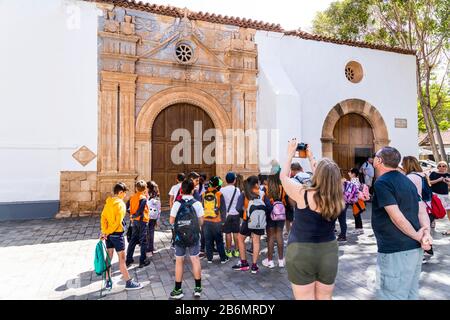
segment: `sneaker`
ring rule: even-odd
[[[428,259],[427,259],[424,257],[423,256],[422,264],[424,264],[428,263]]]
[[[237,258],[241,257],[240,256],[239,250],[235,249],[234,251],[233,249],[233,256]]]
[[[280,268],[284,268],[285,266],[285,259],[283,258],[284,259],[279,259],[278,261],[278,265]]]
[[[246,271],[250,270],[250,267],[248,263],[246,264],[242,264],[240,261],[239,263],[233,266],[232,269],[238,271]]]
[[[214,262],[212,260],[208,260],[207,262],[208,264],[212,264]]]
[[[255,264],[253,264],[251,268],[251,273],[254,274],[258,273],[259,269],[257,265]]]
[[[202,287],[195,287],[194,289],[194,293],[193,293],[195,297],[201,297],[202,289]]]
[[[143,288],[142,284],[139,283],[134,281],[134,280],[131,279],[126,282],[125,290],[136,290],[141,289]]]
[[[230,260],[227,256],[225,260],[221,260],[221,264],[225,264],[226,263]]]
[[[267,258],[262,261],[262,265],[268,268],[270,268],[270,269],[275,267],[275,265],[273,261],[274,260],[268,260],[268,258]]]
[[[180,299],[184,296],[183,291],[182,289],[177,290],[175,289],[174,288],[170,294],[170,298],[173,299]]]
[[[225,253],[228,258],[232,258],[233,256],[233,254],[231,250],[225,250]]]
[[[142,261],[139,265],[139,268],[142,268],[149,265],[150,264],[150,260],[149,259],[145,259],[143,263]]]
[[[355,229],[349,232],[354,235],[359,235],[364,233],[363,229]]]
[[[134,262],[134,260],[130,260],[132,261],[127,261],[126,263],[126,267],[130,267]]]
[[[112,288],[112,286],[113,284],[111,280],[108,280],[106,281],[105,290],[111,290]]]
[[[345,236],[338,236],[337,241],[340,242],[346,242],[347,240]]]
[[[205,256],[205,252],[200,252],[199,255],[200,260],[201,259],[205,258],[206,254]]]

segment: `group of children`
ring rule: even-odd
[[[220,258],[220,263],[225,264],[233,257],[240,258],[238,263],[232,267],[233,270],[248,271],[255,274],[259,269],[257,263],[259,257],[261,236],[267,233],[268,251],[267,258],[262,261],[263,265],[269,268],[276,267],[273,258],[275,241],[278,249],[278,267],[284,267],[283,246],[283,232],[288,206],[287,198],[278,175],[270,176],[268,180],[263,182],[257,176],[251,176],[244,180],[234,172],[227,173],[224,186],[221,177],[213,176],[205,183],[206,178],[194,172],[186,176],[180,173],[177,177],[177,184],[172,187],[169,193],[170,216],[169,221],[173,228],[172,245],[175,251],[175,286],[169,297],[176,299],[183,297],[182,282],[184,258],[189,253],[195,281],[194,296],[200,297],[202,292],[200,259],[206,258],[208,264],[212,264],[215,250]],[[130,290],[141,289],[142,285],[131,279],[127,269],[133,262],[133,256],[136,245],[140,245],[139,268],[146,267],[150,262],[149,258],[155,249],[154,242],[154,232],[161,210],[158,187],[154,181],[146,182],[141,180],[136,182],[136,191],[125,205],[124,200],[128,189],[124,183],[118,183],[114,188],[114,195],[106,200],[106,204],[101,216],[102,239],[106,242],[107,252],[111,260],[115,249],[119,257],[119,268],[126,282],[125,289]],[[252,237],[252,263],[247,262],[245,241],[248,237]],[[125,232],[126,228],[124,219],[127,212],[130,216],[130,224],[127,231],[128,247],[125,256]],[[113,283],[107,271],[106,288],[111,290]]]

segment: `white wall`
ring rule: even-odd
[[[321,136],[323,123],[329,111],[338,103],[346,99],[357,98],[371,103],[382,115],[387,127],[391,146],[398,148],[402,155],[418,155],[417,139],[418,133],[417,122],[416,64],[414,56],[364,48],[360,48],[302,39],[291,36],[274,37],[269,32],[257,32],[256,39],[259,49],[258,55],[260,73],[259,78],[260,83],[258,103],[261,123],[270,122],[275,111],[280,135],[280,160],[284,162],[287,140],[294,135],[304,142],[311,144],[313,152],[319,157],[321,156]],[[289,86],[293,87],[298,97],[288,100],[280,100],[274,105],[260,98],[277,91],[280,86],[285,86],[285,82],[290,82]],[[363,66],[364,76],[361,82],[357,84],[352,83],[347,80],[344,73],[345,65],[352,60],[358,61]],[[406,118],[409,126],[405,129],[395,128],[394,118]],[[278,83],[280,72],[284,72],[283,83]],[[274,84],[269,84],[268,79],[272,79]]]
[[[97,10],[94,4],[81,1],[67,0],[1,0],[0,10],[3,14],[0,20],[0,38],[3,44],[0,53],[0,86],[2,100],[0,106],[0,202],[55,200],[59,200],[59,172],[65,170],[75,170],[79,171],[96,170],[96,160],[84,167],[70,156],[80,147],[85,145],[96,153],[97,149]]]

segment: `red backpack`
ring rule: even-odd
[[[443,206],[441,201],[437,195],[433,194],[432,197],[431,204],[431,208],[425,201],[425,203],[427,207],[428,214],[434,215],[433,216],[437,219],[441,219],[445,217],[446,215],[446,211],[444,207]]]

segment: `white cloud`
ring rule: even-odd
[[[191,10],[238,17],[278,24],[279,23],[286,30],[298,29],[300,26],[302,30],[309,31],[311,27],[311,23],[317,11],[325,10],[332,1],[332,0],[260,0],[152,0],[147,2],[154,4],[170,5],[183,8],[186,7]]]

